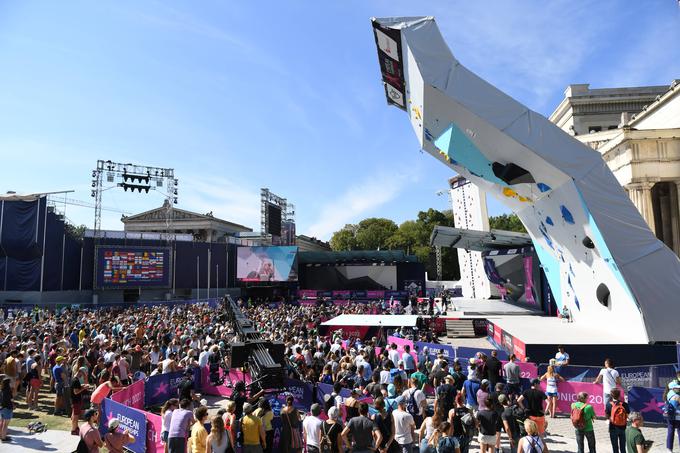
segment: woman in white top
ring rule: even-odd
[[[565,379],[556,372],[554,366],[549,365],[546,373],[539,378],[546,381],[546,390],[545,392],[547,396],[546,413],[550,415],[551,418],[555,418],[556,407],[558,395],[558,380],[565,381]]]
[[[211,430],[206,440],[206,449],[205,453],[226,453],[230,446],[230,439],[225,429],[224,421],[221,416],[217,415],[211,418]],[[194,452],[198,453],[202,452]]]
[[[418,433],[419,439],[419,447],[420,453],[434,453],[436,450],[436,444],[432,445],[430,441],[437,428],[442,421],[446,421],[446,414],[443,414],[439,406],[439,401],[435,399],[433,415],[426,418],[421,425]]]
[[[161,410],[162,427],[161,432],[161,440],[164,445],[164,449],[165,453],[168,453],[168,439],[170,423],[172,416],[173,411],[179,407],[179,400],[175,398],[166,401]]]
[[[523,437],[519,440],[517,453],[529,453],[533,450],[537,453],[549,453],[548,447],[539,436],[537,424],[532,420],[528,419],[524,421],[524,426],[528,436]]]

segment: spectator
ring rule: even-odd
[[[375,398],[374,404],[377,413],[373,415],[372,419],[374,423],[379,430],[381,435],[381,442],[378,446],[378,450],[382,450],[389,451],[392,447],[394,442],[393,431],[392,432],[393,424],[392,416],[393,408],[388,411],[385,406],[385,401],[382,396]]]
[[[319,404],[313,403],[310,409],[310,416],[306,417],[303,422],[303,433],[307,449],[307,453],[319,453],[320,449],[321,433],[323,422],[319,417],[321,413],[321,408]]]
[[[41,357],[36,355],[27,374],[28,387],[27,400],[26,400],[28,408],[34,410],[38,410],[38,396],[42,382],[41,378],[42,372],[40,365],[42,361]]]
[[[621,379],[618,371],[614,369],[614,365],[612,359],[606,358],[604,365],[594,382],[596,384],[603,383],[603,398],[605,405],[609,402],[611,390],[617,386],[621,385]]]
[[[555,418],[556,409],[558,396],[559,396],[558,389],[558,381],[565,381],[563,377],[556,372],[554,366],[548,365],[546,373],[538,379],[546,381],[546,390],[547,400],[546,411],[550,416],[551,418]]]
[[[506,394],[512,399],[510,400],[514,400],[521,394],[520,377],[520,368],[516,361],[516,357],[514,354],[510,354],[508,362],[503,366],[506,379]]]
[[[487,406],[487,401],[489,397],[490,391],[489,386],[489,382],[487,379],[483,379],[478,390],[476,395],[477,403],[479,410],[484,410]]]
[[[225,429],[223,418],[219,415],[216,415],[211,418],[211,429],[206,441],[206,453],[226,453],[228,452],[233,453],[233,448],[230,442],[230,438]]]
[[[444,404],[441,399],[436,399],[434,405],[433,415],[429,417],[425,418],[418,431],[419,447],[420,453],[435,453],[436,449],[437,443],[433,436],[442,422],[446,421],[448,412],[446,409]]]
[[[643,416],[638,412],[631,412],[629,415],[630,426],[626,430],[626,453],[646,453],[651,449],[652,443],[651,441],[646,441],[641,431],[643,424]]]
[[[492,350],[491,355],[486,362],[486,367],[488,375],[488,379],[492,388],[495,388],[496,385],[501,379],[502,364],[497,357],[498,353],[496,350]]]
[[[54,381],[55,392],[54,415],[57,416],[64,415],[65,404],[64,402],[65,384],[66,374],[64,366],[63,368],[64,356],[57,356],[55,360],[55,365],[52,369],[52,377]]]
[[[451,427],[448,422],[444,421],[438,427],[433,437],[433,443],[434,450],[438,453],[461,453],[460,447],[456,438],[450,434],[451,432]],[[437,444],[434,444],[435,439]]]
[[[339,420],[339,411],[337,407],[332,407],[328,412],[328,419],[322,424],[322,439],[325,438],[326,442],[330,442],[330,449],[331,453],[343,453],[344,451],[343,442],[341,434],[343,430],[343,427]]]
[[[253,415],[254,408],[252,404],[249,403],[245,403],[243,408],[244,416],[241,422],[241,425],[243,433],[243,453],[262,453],[264,448],[266,448],[266,440],[264,428],[261,420],[257,417]]]
[[[461,453],[468,453],[470,442],[474,432],[475,423],[472,411],[465,406],[462,399],[457,399],[456,408],[449,411],[448,418],[452,431],[452,435],[458,442]]]
[[[555,356],[555,373],[561,373],[563,368],[564,367],[568,366],[570,362],[570,358],[569,354],[565,352],[564,346],[560,345],[558,347],[558,351]]]
[[[404,367],[407,375],[410,377],[412,373],[416,370],[416,366],[414,358],[411,353],[411,349],[408,344],[404,346],[404,351],[402,355],[402,359],[404,363]]]
[[[474,411],[478,409],[477,397],[477,393],[480,388],[480,383],[472,375],[473,379],[469,377],[465,382],[463,388],[463,396],[466,406],[470,409]]]
[[[81,441],[87,449],[88,453],[99,453],[99,448],[103,446],[104,444],[97,426],[99,419],[99,412],[94,409],[88,409],[84,414],[85,423],[80,426],[80,435]]]
[[[619,388],[615,388],[610,391],[611,398],[605,407],[605,414],[609,421],[608,425],[610,438],[612,446],[613,453],[626,453],[626,433],[625,435],[627,421],[630,410],[628,404],[621,397],[621,392]]]
[[[189,442],[189,451],[194,452],[204,452],[206,449],[206,442],[208,434],[205,425],[208,419],[208,412],[207,407],[201,406],[195,409],[194,414],[195,421],[191,428]]]
[[[14,405],[13,398],[13,390],[12,381],[10,377],[5,376],[0,383],[0,441],[5,442],[11,441],[11,438],[7,434],[8,427],[13,416]]]
[[[418,388],[418,380],[412,377],[409,382],[410,388],[403,392],[402,396],[405,406],[409,408],[409,412],[413,417],[415,425],[418,426],[421,424],[425,417],[427,409],[427,401],[425,393]]]
[[[539,433],[537,424],[532,420],[528,419],[524,421],[524,427],[527,434],[519,440],[517,452],[549,453],[549,450],[547,446],[543,441]]]
[[[189,428],[195,420],[192,412],[190,409],[192,400],[184,399],[180,401],[179,408],[175,410],[173,410],[168,431],[168,453],[186,453],[187,449],[187,444],[186,440]]]
[[[179,399],[173,398],[164,403],[161,409],[160,415],[161,415],[162,426],[161,433],[161,440],[164,446],[165,453],[168,453],[168,436],[169,430],[172,414],[175,409],[179,408]]]
[[[104,440],[105,445],[109,453],[124,453],[125,446],[134,442],[135,438],[131,435],[127,429],[122,432],[118,430],[119,424],[119,420],[115,418],[109,421],[108,426],[108,430]]]
[[[393,428],[394,438],[398,446],[398,453],[411,453],[415,437],[414,434],[416,426],[412,415],[406,411],[406,402],[404,396],[398,400],[397,410],[392,413],[393,421]]]
[[[667,426],[666,448],[672,450],[674,442],[675,432],[676,430],[678,433],[678,439],[680,443],[680,385],[676,382],[671,382],[668,387],[664,395],[665,407],[665,415]]]
[[[282,432],[280,443],[280,448],[283,453],[299,453],[303,447],[303,443],[300,430],[300,413],[294,406],[294,399],[292,396],[288,396],[286,400],[286,406],[281,410]]]
[[[362,401],[359,408],[360,417],[356,417],[349,421],[341,433],[344,444],[351,447],[351,453],[367,453],[375,451],[376,445],[380,445],[382,441],[382,436],[378,427],[368,417],[368,405]],[[351,442],[348,437],[351,436]]]
[[[516,451],[520,436],[519,428],[515,414],[516,407],[507,395],[503,394],[498,396],[498,401],[501,405],[503,409],[501,414],[501,418],[503,425],[503,427],[509,439],[511,451]]]
[[[70,390],[71,394],[72,411],[71,416],[71,435],[78,435],[79,432],[78,422],[82,413],[83,403],[83,394],[90,388],[88,383],[83,387],[80,382],[80,378],[87,375],[87,368],[81,367],[72,382]]]
[[[575,433],[578,451],[578,453],[584,453],[584,438],[588,441],[588,448],[590,453],[595,453],[596,449],[596,440],[593,425],[593,420],[595,417],[594,409],[591,405],[587,403],[588,394],[584,392],[580,392],[577,398],[577,402],[571,404],[572,411],[575,409],[582,411],[584,423],[583,428],[575,427]]]
[[[548,425],[544,415],[544,401],[548,398],[540,388],[540,381],[534,378],[531,382],[531,388],[527,390],[519,397],[518,402],[519,406],[526,409],[529,417],[536,425],[539,434],[542,438]]]
[[[254,415],[261,419],[265,433],[265,440],[264,453],[271,453],[274,441],[274,429],[272,425],[274,414],[269,402],[266,398],[261,398],[258,404],[258,409],[254,410]]]
[[[496,444],[496,440],[497,428],[500,421],[497,412],[493,410],[491,400],[485,399],[481,408],[477,413],[475,417],[480,434],[478,440],[480,444],[480,449],[481,453],[491,452]]]

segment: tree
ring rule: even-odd
[[[333,234],[330,240],[330,246],[333,251],[348,251],[357,249],[356,237],[355,237],[358,226],[351,224],[347,224],[340,230]]]
[[[514,214],[504,214],[497,216],[493,216],[489,218],[490,229],[492,229],[516,232],[526,233],[526,229],[517,215],[513,213]]]
[[[66,221],[64,226],[66,233],[76,239],[83,239],[84,235],[87,228],[85,225],[81,224],[80,226],[76,226],[67,221]]]
[[[414,247],[421,245],[422,231],[422,226],[415,221],[409,220],[404,222],[399,226],[397,231],[388,239],[387,244],[390,249],[402,249],[408,254],[415,253]]]
[[[379,250],[388,248],[388,240],[398,229],[397,225],[391,220],[383,218],[369,218],[359,222],[355,236],[357,248],[361,250]]]

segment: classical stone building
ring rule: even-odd
[[[570,85],[565,91],[565,97],[550,117],[551,121],[584,143],[599,151],[656,236],[680,256],[680,80],[676,80],[669,86],[662,86],[604,89],[590,89],[588,84]]]
[[[253,232],[250,228],[231,222],[214,217],[212,213],[200,214],[176,208],[168,209],[167,205],[158,208],[130,216],[121,217],[126,232],[149,232],[166,233],[168,211],[172,213],[172,224],[171,233],[180,234],[192,234],[195,241],[214,242],[226,242],[228,237],[244,232]]]

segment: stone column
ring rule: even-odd
[[[627,186],[630,198],[648,225],[652,232],[656,235],[656,232],[654,218],[654,212],[652,202],[652,197],[651,190],[654,183],[646,182],[643,183],[631,184]]]

